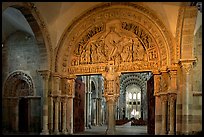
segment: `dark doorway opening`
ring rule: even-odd
[[[19,132],[28,132],[28,99],[26,98],[21,98],[19,101]]]

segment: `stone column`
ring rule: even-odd
[[[39,71],[39,72],[43,79],[43,128],[41,134],[43,135],[47,135],[49,134],[48,125],[48,79],[49,81],[50,72],[47,70],[41,70],[43,71]]]
[[[192,132],[191,129],[192,123],[190,122],[192,114],[192,107],[193,99],[192,82],[191,73],[190,73],[192,69],[194,60],[193,59],[191,60],[181,60],[180,64],[181,64],[183,80],[182,87],[183,92],[182,103],[182,133],[187,134],[191,133]]]
[[[159,94],[160,90],[160,73],[159,71],[155,71],[154,73],[153,71],[154,79],[154,88],[155,104],[155,135],[159,135],[161,132],[161,123],[162,121],[161,116],[162,118],[161,113],[161,102]]]
[[[66,132],[66,106],[67,98],[68,97],[65,96],[61,97],[61,98],[63,106],[62,110],[63,108],[62,119],[62,133],[65,134],[66,134],[67,130]]]
[[[54,96],[54,100],[55,110],[54,109],[55,113],[54,126],[54,134],[57,134],[58,136],[59,132],[59,106],[60,98],[58,96]]]
[[[119,95],[119,90],[120,92],[118,85],[119,87],[119,82],[118,84],[119,79],[119,75],[116,71],[115,73],[114,64],[114,62],[110,61],[107,67],[107,72],[101,75],[105,76],[104,77],[104,97],[106,98],[107,108],[107,117],[108,123],[107,127],[106,134],[110,135],[114,135],[116,130],[115,127],[115,106],[117,99]]]
[[[174,127],[175,121],[175,106],[176,94],[172,93],[170,94],[169,95],[170,110],[170,128],[169,135],[175,135],[175,125]]]
[[[54,81],[53,85],[54,83],[53,89],[54,87],[53,93],[53,97],[55,109],[54,112],[55,116],[53,122],[54,120],[54,134],[59,134],[59,106],[60,102],[59,104],[60,100],[59,96],[60,92],[60,86],[59,88],[60,84],[60,75],[56,73],[54,73],[53,76]]]
[[[164,94],[159,95],[161,96],[162,106],[162,124],[161,131],[161,135],[165,135],[166,134],[166,130],[167,126],[166,128],[167,116],[167,96],[168,95]]]
[[[107,117],[108,123],[106,133],[108,135],[114,135],[116,131],[115,126],[115,107],[116,97],[114,95],[110,95],[105,97],[106,98],[107,108]]]
[[[69,75],[68,78],[67,83],[68,81],[68,92],[67,107],[67,133],[69,134],[73,134],[73,100],[75,93],[75,80],[76,76],[74,75]]]
[[[176,114],[175,109],[176,109],[175,102],[177,95],[177,67],[175,64],[173,67],[172,65],[169,69],[171,70],[169,71],[170,77],[170,84],[168,92],[169,96],[169,103],[170,109],[169,107],[170,111],[170,115],[169,113],[170,118],[169,119],[170,123],[169,127],[170,125],[169,133],[167,134],[172,135],[176,134],[175,133],[175,114],[176,116],[175,112]]]

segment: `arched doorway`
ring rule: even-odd
[[[34,122],[31,118],[31,112],[30,110],[32,109],[30,104],[31,100],[31,98],[27,98],[34,95],[34,91],[32,79],[29,75],[21,71],[16,71],[12,73],[11,73],[7,79],[6,80],[4,85],[3,96],[3,126],[5,131],[10,132],[27,132],[31,129],[30,124],[30,122]]]
[[[59,45],[55,62],[56,64],[56,71],[62,75],[76,76],[77,75],[100,74],[104,77],[104,96],[106,97],[108,122],[107,134],[114,134],[114,118],[113,114],[115,111],[115,102],[120,94],[119,78],[121,73],[136,72],[142,72],[147,71],[152,72],[154,76],[153,79],[159,79],[162,73],[167,73],[168,66],[174,65],[175,61],[174,46],[174,42],[171,35],[154,12],[146,8],[139,4],[127,3],[105,3],[94,8],[74,21],[72,25],[68,28]],[[159,87],[160,81],[156,80],[153,84],[154,92],[150,94],[156,95],[159,91]],[[168,87],[168,76],[167,79],[163,79],[164,85]],[[167,88],[163,88],[165,93],[166,89]],[[73,93],[75,91],[69,91]]]

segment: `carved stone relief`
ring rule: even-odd
[[[57,71],[61,71],[64,73],[76,74],[93,73],[101,73],[105,71],[104,67],[108,61],[114,61],[117,68],[119,69],[115,71],[125,71],[150,70],[157,69],[163,66],[167,66],[170,58],[174,59],[174,48],[169,48],[168,45],[170,42],[170,46],[175,46],[168,32],[164,26],[155,15],[140,5],[128,3],[124,4],[120,3],[118,4],[108,4],[108,7],[105,6],[99,7],[86,14],[80,18],[73,24],[68,29],[67,33],[64,34],[62,41],[57,54],[58,56],[62,56],[56,58]],[[169,53],[173,55],[171,57]],[[157,27],[160,26],[161,28]]]
[[[27,96],[33,96],[34,94],[33,84],[32,79],[29,75],[24,73],[20,71],[16,71],[11,74],[10,75],[5,82],[4,86],[4,90],[3,95],[5,97],[10,97]]]

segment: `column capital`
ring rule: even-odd
[[[76,75],[72,74],[68,75],[65,77],[71,80],[72,79],[76,80],[75,79],[78,77]]]
[[[175,93],[170,93],[168,94],[169,100],[170,102],[174,102],[176,100],[177,96],[177,94]]]
[[[53,101],[56,103],[60,102],[60,97],[58,96],[53,96]]]
[[[38,70],[38,72],[42,77],[42,78],[46,80],[47,79],[48,79],[50,75],[50,71],[48,70]]]
[[[65,96],[61,96],[60,100],[61,100],[62,103],[66,103],[67,99],[67,97]]]
[[[53,72],[52,75],[54,77],[61,78],[61,75],[59,73],[55,72]]]
[[[162,102],[166,102],[168,98],[167,94],[160,94],[161,100]]]
[[[181,69],[182,67],[186,74],[187,73],[188,74],[193,67],[193,63],[195,63],[196,59],[180,59],[179,64],[181,67]]]
[[[104,96],[106,100],[106,102],[111,102],[109,101],[113,102],[116,102],[117,98],[115,95],[104,95]]]

